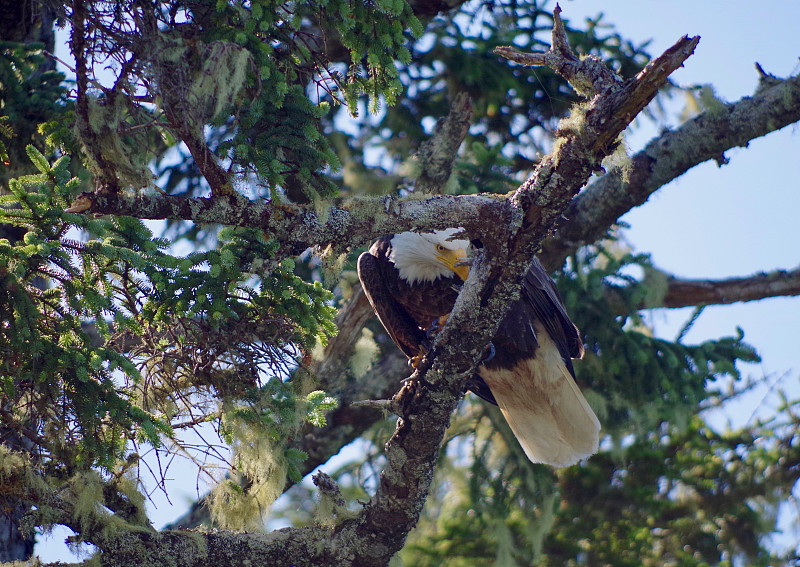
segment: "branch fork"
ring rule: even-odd
[[[387,461],[376,496],[363,512],[363,519],[371,529],[380,531],[382,522],[399,514],[406,518],[411,511],[414,525],[425,499],[439,448],[451,413],[461,396],[467,379],[477,368],[485,346],[490,341],[510,302],[518,296],[520,280],[529,267],[532,256],[600,161],[613,150],[613,142],[652,98],[671,73],[691,55],[699,39],[684,37],[630,81],[623,81],[604,66],[600,72],[594,59],[577,59],[569,48],[558,7],[555,12],[553,48],[528,60],[554,68],[581,92],[593,97],[585,115],[551,155],[544,158],[531,177],[504,202],[506,218],[519,220],[510,227],[512,235],[477,257],[447,323],[437,336],[433,347],[415,373],[416,381],[407,382],[396,398],[403,397],[401,420],[386,447]],[[411,484],[416,486],[417,503],[412,498],[398,499],[390,496]],[[429,464],[417,469],[418,477],[410,479],[407,463],[412,461]],[[493,231],[474,235],[487,240]],[[401,548],[404,537],[392,539]],[[436,439],[422,439],[421,435],[437,435]],[[394,551],[387,549],[388,555],[381,559],[386,562]],[[363,565],[383,564],[369,561]],[[407,390],[414,390],[411,400]],[[508,48],[500,53],[513,53]]]

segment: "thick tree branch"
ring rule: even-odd
[[[594,242],[604,237],[610,227],[629,210],[645,203],[652,193],[700,163],[713,159],[724,164],[723,152],[735,147],[746,147],[750,141],[800,120],[800,76],[779,81],[749,97],[697,116],[673,131],[665,132],[654,139],[640,152],[633,156],[624,174],[615,169],[591,184],[570,204],[564,214],[566,219],[559,224],[557,232],[543,244],[540,260],[550,270],[560,268],[566,257],[582,245]]]
[[[471,123],[472,111],[471,101],[467,93],[460,93],[452,103],[449,114],[446,118],[440,119],[436,127],[434,136],[421,144],[416,157],[422,164],[422,171],[415,185],[415,192],[423,194],[441,193],[450,177],[457,152],[467,133]]]
[[[277,207],[268,202],[252,202],[238,194],[205,198],[191,198],[160,195],[135,195],[84,193],[71,205],[69,212],[126,215],[147,219],[176,219],[260,228],[285,245],[333,245],[337,250],[347,243],[355,245],[362,244],[383,235],[414,229],[418,230],[463,226],[474,235],[484,236],[507,221],[505,201],[486,195],[460,196],[438,195],[422,200],[388,196],[372,201],[352,200],[329,210],[326,219],[322,219],[309,207],[285,205]],[[599,106],[593,101],[584,113],[586,136],[578,137],[567,134],[561,141],[571,147],[559,154],[562,164],[545,159],[537,169],[536,177],[550,176],[556,166],[563,168],[584,167],[588,173],[597,167],[596,156],[607,154],[619,134],[618,126],[628,124],[637,111],[655,95],[659,83],[691,52],[697,40],[685,39],[649,65],[633,80],[621,85],[616,82],[607,88],[606,104]],[[535,198],[526,203],[534,193],[524,184],[512,198],[514,208],[526,210],[526,225],[537,224],[538,210],[549,201],[547,196],[560,182],[560,176],[555,176],[550,190],[537,191]],[[589,79],[572,71],[565,77],[584,85]],[[553,219],[542,218],[545,233],[551,229]],[[519,255],[529,258],[531,250],[524,246]],[[588,143],[591,147],[579,147]]]
[[[170,219],[258,228],[284,245],[297,246],[332,246],[336,249],[364,244],[383,235],[410,230],[427,230],[463,225],[478,233],[485,227],[496,226],[502,221],[503,206],[500,197],[487,195],[452,196],[448,195],[435,195],[425,199],[405,198],[390,195],[377,199],[351,199],[336,207],[331,207],[323,220],[311,207],[288,205],[274,205],[269,202],[251,201],[237,193],[223,197],[194,198],[170,196],[159,194],[129,194],[85,193],[74,200],[67,212],[133,216],[142,219]]]
[[[764,272],[745,277],[731,278],[720,280],[690,280],[671,277],[667,281],[667,288],[660,301],[648,303],[644,307],[649,308],[658,307],[675,308],[704,305],[723,305],[732,303],[753,301],[772,297],[800,295],[800,267],[790,271],[778,270],[771,272]]]

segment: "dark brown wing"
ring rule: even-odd
[[[396,344],[409,359],[421,353],[420,346],[426,338],[425,334],[407,312],[397,301],[384,277],[380,259],[367,250],[358,259],[358,273],[362,286],[369,301],[382,324]]]
[[[553,281],[535,257],[523,280],[520,298],[512,303],[508,313],[501,323],[493,341],[496,352],[495,358],[487,363],[488,368],[508,368],[514,366],[520,359],[532,357],[539,346],[534,329],[534,322],[539,321],[546,332],[550,335],[567,367],[572,374],[571,358],[580,358],[583,353],[583,346],[578,330],[568,316],[562,300]]]
[[[579,331],[569,317],[555,283],[543,267],[537,258],[534,259],[524,279],[521,294],[521,300],[526,300],[533,308],[538,319],[556,343],[562,356],[566,360],[572,358],[579,358],[583,356],[584,348]]]

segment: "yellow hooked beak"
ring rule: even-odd
[[[466,280],[469,274],[469,260],[465,250],[461,248],[454,250],[448,249],[441,245],[437,245],[437,258],[456,274],[462,281]]]

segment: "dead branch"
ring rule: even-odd
[[[704,305],[722,305],[740,302],[746,302],[781,296],[800,296],[800,267],[790,271],[778,270],[770,272],[763,272],[749,276],[719,280],[692,280],[670,277],[667,289],[660,303],[644,305],[647,308],[658,307],[675,308]]]
[[[649,142],[645,148],[632,157],[624,176],[620,170],[614,170],[590,184],[567,208],[557,230],[543,245],[539,260],[552,271],[562,266],[565,258],[582,245],[594,242],[604,237],[610,227],[629,210],[645,203],[654,192],[693,167],[709,160],[719,160],[726,150],[736,147],[745,147],[752,140],[800,121],[800,76],[782,80],[772,81],[767,88],[761,89],[752,97],[745,97],[720,109],[706,112],[688,121],[675,130],[666,132]]]

